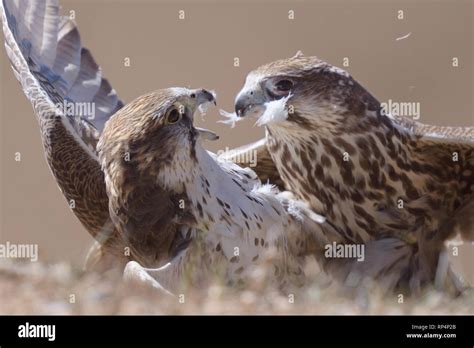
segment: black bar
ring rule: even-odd
[[[382,344],[428,346],[442,345],[474,347],[474,316],[468,316],[2,316],[0,320],[0,347],[5,347],[44,344],[50,345],[65,344],[124,344],[134,346],[146,344],[156,344],[160,346],[172,344],[220,344],[228,343],[245,344],[282,344],[290,346],[300,345],[337,344],[355,345],[360,344]],[[47,338],[19,337],[20,326],[28,323],[30,330],[32,325],[55,325],[55,340],[50,342]],[[455,334],[455,338],[440,337],[408,338],[406,334],[434,335]]]

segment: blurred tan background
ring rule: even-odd
[[[343,68],[343,58],[349,58],[348,71],[381,101],[419,102],[421,106],[421,122],[442,125],[474,126],[473,89],[473,1],[277,1],[245,0],[207,1],[116,1],[62,0],[63,14],[74,11],[84,46],[89,48],[123,101],[127,102],[148,91],[171,86],[204,87],[217,90],[219,107],[232,112],[234,98],[249,71],[258,66],[276,59],[288,57],[301,50],[307,55],[314,55]],[[39,243],[40,260],[47,261],[69,260],[80,265],[92,240],[68,208],[44,160],[37,123],[30,105],[14,77],[3,48],[0,54],[1,89],[0,93],[1,161],[0,242]],[[206,144],[213,151],[244,144],[263,137],[263,129],[253,127],[254,120],[241,121],[234,130],[215,122],[219,119],[217,108],[212,108],[204,119],[196,119],[199,125],[215,130],[222,137],[218,142]],[[474,280],[474,249],[465,245],[455,262],[470,281]],[[21,152],[22,162],[14,162],[14,152]],[[185,10],[185,20],[178,20],[179,10]],[[458,57],[459,67],[452,67],[452,57]],[[124,67],[125,57],[130,57],[131,67]],[[234,67],[234,57],[239,57],[240,67]],[[294,11],[294,21],[288,18],[290,9]],[[399,10],[403,11],[404,20],[397,19]],[[395,40],[410,33],[406,39]]]

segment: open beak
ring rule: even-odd
[[[201,88],[202,89],[198,89],[191,91],[191,95],[190,93],[191,98],[196,99],[197,105],[202,105],[208,103],[212,103],[216,106],[216,97],[214,92],[206,90]]]
[[[202,128],[196,127],[195,128],[201,138],[207,140],[214,141],[219,139],[219,136],[215,133],[210,130]]]
[[[214,92],[203,89],[198,89],[191,91],[190,97],[193,99],[196,99],[196,103],[201,111],[205,110],[206,106],[212,103],[216,106],[216,97]],[[202,139],[213,141],[218,140],[219,136],[215,133],[210,130],[202,128],[196,127],[195,128],[198,134]]]

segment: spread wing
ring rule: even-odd
[[[233,149],[227,153],[220,155],[219,158],[232,161],[243,167],[251,167],[257,174],[260,180],[264,183],[269,182],[277,186],[280,190],[284,190],[284,184],[282,180],[267,148],[265,138],[261,139],[262,140]],[[255,165],[251,163],[252,159],[256,159]]]
[[[472,241],[474,237],[474,220],[472,214],[474,203],[474,127],[450,127],[426,125],[405,117],[394,116],[393,119],[397,124],[409,129],[416,135],[420,137],[417,141],[417,152],[421,155],[423,159],[429,159],[429,162],[435,164],[440,168],[445,171],[449,169],[454,173],[452,178],[454,183],[460,187],[456,192],[452,191],[449,195],[454,197],[458,202],[458,207],[455,208],[452,215],[447,216],[440,228],[440,235],[446,238],[454,237],[454,234],[459,233],[463,239]],[[446,205],[448,200],[446,197],[445,203]]]
[[[5,47],[14,72],[25,94],[32,104],[39,123],[44,150],[47,161],[60,189],[73,209],[75,214],[88,231],[105,249],[95,246],[87,260],[92,262],[96,259],[113,253],[123,259],[125,242],[119,233],[109,213],[109,203],[103,173],[97,158],[96,145],[105,122],[124,105],[102,74],[101,70],[89,51],[82,46],[78,30],[74,22],[68,18],[59,15],[60,8],[57,0],[40,0],[36,1],[22,0],[3,0],[0,5],[5,41]],[[163,241],[149,238],[146,250],[131,256],[145,264],[155,264],[168,256],[171,242],[179,243],[176,248],[181,248],[181,242],[174,239],[177,226],[162,224],[165,231],[160,236],[168,235],[164,252],[157,243]],[[152,197],[159,201],[161,192]],[[155,212],[155,219],[161,216],[160,212]],[[140,221],[134,221],[135,227],[140,226]]]
[[[474,194],[462,204],[456,211],[453,216],[448,219],[442,227],[441,233],[449,238],[454,238],[458,233],[464,241],[474,242]]]
[[[24,93],[31,103],[38,120],[46,159],[59,187],[78,218],[92,236],[100,240],[114,233],[113,225],[109,222],[108,203],[103,175],[96,157],[95,146],[99,136],[99,132],[107,118],[122,105],[88,50],[82,47],[78,31],[74,23],[66,17],[59,16],[59,5],[57,0],[37,1],[22,0],[18,1],[3,0],[0,5],[6,51],[12,65],[13,72],[20,83]]]
[[[435,141],[443,143],[462,143],[474,145],[474,127],[463,127],[441,126],[426,125],[406,117],[398,116],[393,116],[392,119],[399,125],[408,129],[423,140],[431,141]]]

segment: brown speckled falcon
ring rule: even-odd
[[[384,114],[378,101],[346,72],[314,57],[305,56],[300,52],[293,57],[262,66],[248,74],[245,84],[235,99],[236,116],[254,115],[266,129],[266,140],[246,147],[242,151],[259,150],[264,158],[272,157],[275,167],[266,162],[266,168],[260,169],[272,176],[276,168],[286,188],[332,222],[345,243],[366,243],[366,262],[356,263],[347,282],[357,285],[363,276],[379,279],[389,288],[407,287],[416,292],[421,285],[434,282],[441,287],[450,285],[460,286],[450,268],[445,265],[438,266],[439,255],[445,252],[444,242],[459,232],[464,239],[472,241],[474,237],[473,217],[474,213],[474,127],[437,127],[424,125],[409,119]],[[340,262],[327,259],[326,267],[341,271]],[[345,269],[343,280],[349,271]]]
[[[254,172],[223,161],[219,161],[202,149],[197,141],[197,134],[211,134],[192,127],[192,116],[199,103],[215,98],[207,91],[192,91],[177,88],[148,94],[124,107],[96,64],[88,50],[82,47],[77,28],[69,18],[59,16],[58,1],[5,1],[1,3],[1,10],[6,49],[15,74],[32,104],[39,122],[46,159],[62,192],[69,203],[73,202],[73,211],[91,235],[98,240],[94,256],[115,256],[108,260],[120,267],[128,261],[123,248],[131,247],[131,258],[149,267],[171,260],[164,268],[152,272],[157,279],[171,289],[176,287],[182,271],[197,267],[196,277],[206,274],[205,269],[217,271],[222,263],[228,282],[237,284],[250,270],[251,266],[260,262],[268,248],[303,250],[307,240],[322,238],[324,243],[331,242],[324,236],[331,236],[331,226],[322,222],[322,218],[306,209],[305,205],[268,186],[262,186]],[[281,263],[276,262],[275,278],[282,287],[285,282],[300,285],[304,276],[300,269],[300,257],[297,251],[279,253]],[[96,145],[101,135],[101,162],[104,167],[105,176],[98,159]],[[178,116],[172,106],[178,102],[187,106]],[[138,268],[133,262],[128,270]],[[176,124],[172,125],[172,117],[176,117]],[[301,231],[308,232],[307,236],[300,235]],[[104,134],[99,135],[106,123]]]
[[[147,236],[163,233],[163,225],[174,223],[178,225],[182,238],[190,243],[167,265],[159,269],[148,269],[148,274],[134,261],[126,269],[125,276],[149,278],[150,273],[158,282],[150,282],[160,288],[176,291],[184,277],[196,287],[211,279],[210,275],[216,275],[230,286],[244,285],[249,274],[271,254],[273,263],[269,280],[283,290],[304,285],[305,277],[302,267],[306,242],[313,239],[320,245],[338,240],[331,226],[321,217],[315,214],[304,203],[293,200],[287,193],[281,192],[271,185],[261,183],[256,174],[248,168],[242,168],[229,161],[222,160],[202,147],[201,140],[217,138],[212,132],[193,127],[193,118],[201,105],[214,101],[213,94],[203,89],[171,88],[152,92],[133,101],[114,114],[106,124],[97,147],[106,183],[112,220],[122,234],[135,245],[146,243]]]
[[[59,15],[60,8],[57,0],[37,1],[11,1],[3,0],[0,6],[6,50],[12,64],[12,68],[26,95],[32,104],[38,120],[46,159],[59,187],[78,218],[90,234],[98,241],[89,260],[90,267],[103,256],[114,255],[122,261],[120,263],[115,257],[109,262],[126,264],[127,259],[124,255],[126,244],[119,236],[110,218],[104,177],[97,159],[95,148],[100,133],[106,120],[123,105],[97,65],[89,51],[82,46],[78,31],[73,20]],[[155,264],[175,253],[175,248],[178,242],[173,240],[176,230],[176,225],[162,225],[162,229],[169,231],[155,236],[148,236],[149,246],[141,255],[147,257],[131,256],[146,264]]]

